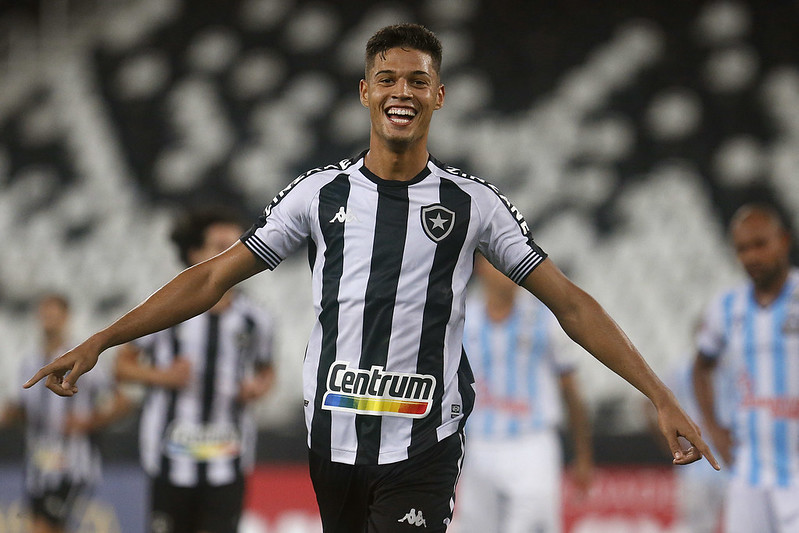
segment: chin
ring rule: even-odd
[[[385,140],[388,146],[393,150],[398,152],[408,150],[413,144],[415,140],[407,137],[387,136]]]

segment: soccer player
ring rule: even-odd
[[[480,294],[467,300],[464,336],[464,347],[474,371],[477,393],[474,409],[466,425],[467,449],[459,485],[455,515],[458,533],[481,533],[491,531],[510,533],[543,532],[556,533],[562,530],[561,488],[562,454],[558,427],[561,420],[561,396],[567,408],[570,431],[575,453],[573,473],[580,487],[587,490],[592,476],[593,462],[590,426],[579,390],[573,359],[564,348],[565,335],[550,311],[531,295],[519,292],[518,286],[496,269],[481,255],[476,255],[475,272],[480,280]]]
[[[151,479],[151,503],[150,532],[159,533],[236,533],[242,510],[246,474],[254,463],[256,430],[248,405],[268,392],[274,380],[272,361],[273,321],[271,315],[235,290],[226,292],[210,310],[186,321],[123,346],[115,361],[118,380],[147,384],[148,392],[142,413],[140,432],[140,452],[143,468]],[[235,215],[222,209],[209,208],[190,211],[178,221],[172,235],[182,261],[188,266],[200,263],[222,252],[238,239],[244,228]]]
[[[95,436],[96,432],[127,413],[129,403],[103,371],[97,369],[82,385],[82,397],[73,401],[37,391],[33,394],[19,395],[6,405],[0,415],[0,426],[20,421],[25,423],[25,486],[32,517],[32,532],[37,533],[59,533],[67,530],[71,519],[75,519],[76,504],[89,493],[101,476],[101,459]],[[41,343],[22,363],[20,376],[25,376],[63,353],[70,345],[69,330],[70,306],[66,296],[53,292],[40,297],[37,308],[37,316],[41,333]]]
[[[730,234],[737,257],[750,279],[748,283],[724,292],[710,305],[698,337],[698,350],[694,370],[695,392],[710,436],[723,460],[733,465],[724,518],[729,533],[785,533],[799,531],[799,271],[790,265],[790,235],[779,213],[771,206],[763,204],[746,204],[737,210],[730,223]],[[736,402],[733,414],[733,435],[719,423],[716,413],[713,374],[722,361],[732,370],[736,387]]]
[[[461,347],[465,291],[476,248],[513,281],[526,287],[551,309],[569,336],[653,400],[677,464],[691,463],[705,454],[716,464],[698,430],[632,344],[597,302],[565,277],[532,238],[523,216],[493,185],[440,162],[427,152],[428,133],[434,112],[444,105],[445,90],[440,78],[441,44],[433,33],[418,24],[403,24],[381,28],[367,42],[365,74],[359,85],[360,100],[371,114],[369,149],[353,158],[306,172],[277,195],[256,224],[225,252],[183,272],[137,307],[54,362],[40,369],[24,386],[28,388],[42,378],[55,394],[75,395],[78,378],[94,366],[103,350],[187,319],[208,309],[233,285],[264,270],[276,268],[284,258],[307,243],[312,274],[312,290],[316,319],[304,357],[303,386],[311,474],[325,532],[445,531],[451,519],[455,486],[462,457],[462,429],[474,401],[472,372]],[[680,448],[677,437],[682,434],[694,445],[686,451]]]

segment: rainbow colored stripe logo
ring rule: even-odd
[[[238,457],[241,452],[241,438],[236,427],[230,424],[210,424],[179,422],[173,422],[166,430],[166,435],[164,451],[167,456],[174,458],[190,458],[197,461],[205,461]]]
[[[436,382],[435,378],[430,375],[390,372],[386,372],[383,367],[373,366],[370,370],[350,369],[348,362],[336,361],[330,368],[327,380],[327,390],[323,398],[322,409],[344,411],[360,414],[422,418],[429,413],[432,403]]]

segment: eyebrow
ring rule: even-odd
[[[387,69],[382,70],[378,71],[374,74],[374,76],[378,76],[382,74],[396,74],[396,71]],[[425,71],[421,70],[417,70],[410,73],[413,75],[423,75],[431,78],[432,80],[432,75],[429,73]]]

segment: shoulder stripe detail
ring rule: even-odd
[[[521,262],[509,272],[508,277],[517,284],[521,284],[524,280],[547,256],[541,254],[534,250],[531,250],[529,254],[523,258]]]
[[[254,233],[252,233],[242,240],[243,244],[258,257],[265,262],[270,270],[274,270],[282,261],[281,257],[265,243]]]
[[[460,169],[450,165],[446,165],[431,156],[430,160],[436,167],[449,174],[478,183],[486,187],[496,194],[501,201],[512,215],[519,226],[522,232],[526,237],[531,238],[529,227],[526,221],[521,213],[500,190],[498,187],[482,178],[468,174]]]
[[[357,161],[362,158],[364,153],[354,158],[344,159],[337,163],[314,168],[307,171],[295,179],[275,196],[273,200],[267,205],[264,211],[264,216],[268,217],[274,207],[279,204],[288,193],[301,182],[310,176],[324,171],[335,170],[342,171],[348,169]]]

